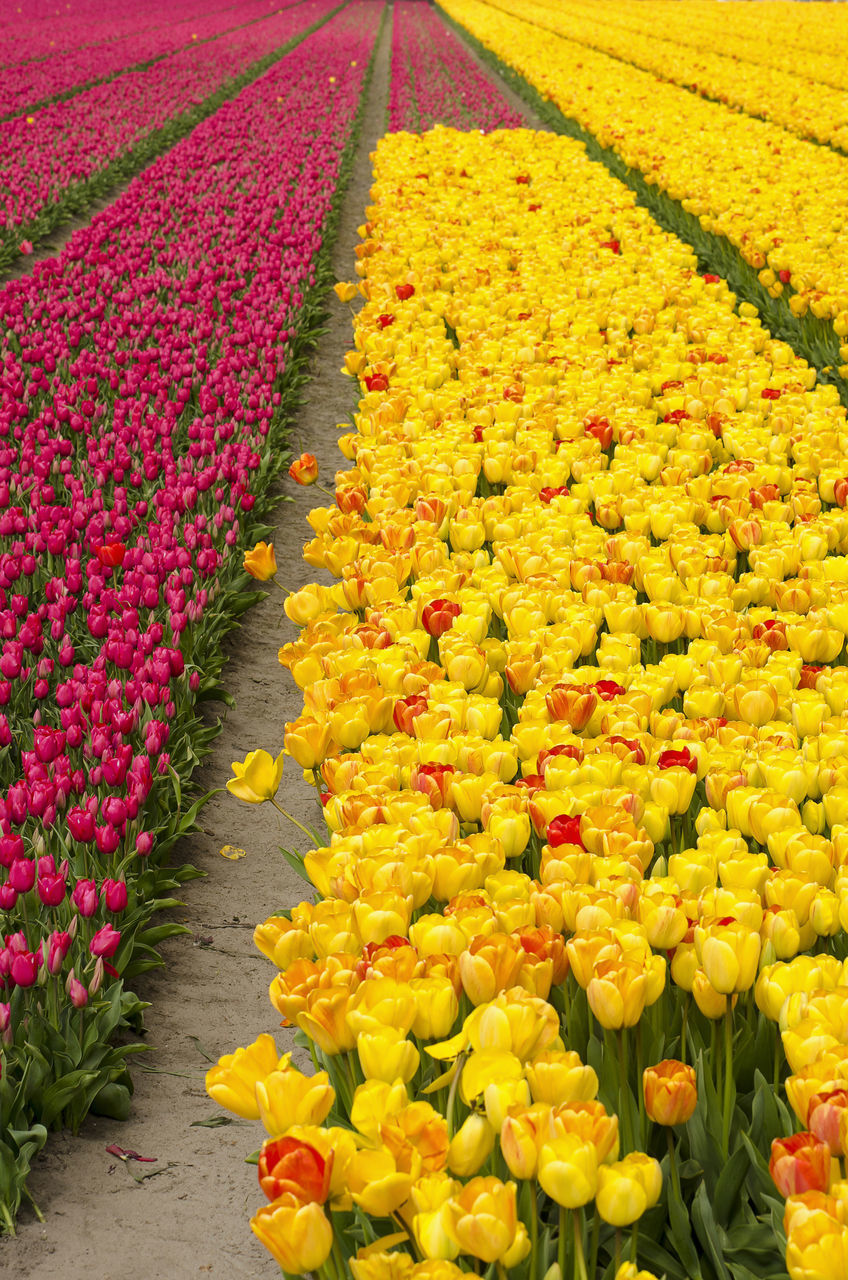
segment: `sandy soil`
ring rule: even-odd
[[[271,1277],[280,1272],[249,1230],[248,1219],[262,1201],[253,1167],[242,1164],[242,1155],[259,1146],[263,1136],[260,1125],[239,1121],[220,1127],[204,1127],[203,1122],[222,1115],[204,1093],[204,1075],[210,1061],[274,1028],[277,1020],[266,994],[274,970],[251,944],[254,923],[303,897],[305,887],[275,851],[280,843],[305,848],[305,841],[268,806],[248,808],[223,793],[214,797],[203,813],[205,833],[183,843],[176,855],[208,873],[185,888],[186,909],[179,914],[191,933],[164,945],[165,967],[140,984],[140,995],[153,1003],[147,1017],[149,1053],[137,1060],[132,1114],[127,1124],[91,1117],[78,1137],[54,1135],[33,1170],[30,1188],[46,1219],[44,1225],[25,1210],[15,1239],[0,1239],[0,1274],[28,1280],[177,1280],[190,1276]],[[232,762],[260,745],[276,753],[282,743],[283,723],[299,714],[302,697],[276,659],[279,646],[294,635],[276,593],[247,614],[228,642],[229,663],[223,679],[237,701],[198,779],[202,787],[223,788]],[[352,332],[348,309],[333,298],[329,322],[315,352],[308,398],[292,428],[291,452],[307,449],[317,456],[325,479],[344,463],[336,447],[337,428],[354,406],[354,386],[338,372]],[[378,53],[353,173],[344,201],[333,263],[339,280],[353,277],[354,246],[371,182],[369,155],[385,128],[391,29],[387,23]],[[301,546],[311,534],[304,517],[322,498],[287,481],[273,537],[282,579],[293,589],[319,576],[301,560]],[[316,826],[320,818],[313,792],[291,766],[283,780],[280,801],[301,820]],[[147,1164],[120,1161],[105,1151],[111,1143],[157,1159]],[[248,856],[232,862],[219,855],[227,843],[245,848]],[[538,123],[509,89],[499,85],[534,128]],[[291,1048],[290,1033],[276,1029],[281,1052]]]

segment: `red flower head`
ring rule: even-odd
[[[625,687],[612,680],[604,680],[597,682],[594,686],[595,691],[602,701],[609,701],[626,693]]]
[[[414,722],[417,717],[428,709],[428,702],[426,698],[420,695],[412,695],[405,698],[401,698],[395,704],[393,712],[393,720],[396,727],[400,732],[412,735],[414,731]]]
[[[675,767],[683,767],[693,774],[697,773],[697,759],[690,754],[689,749],[684,746],[679,750],[668,749],[660,754],[658,764],[660,769],[667,769]]]
[[[547,826],[547,842],[551,847],[556,848],[562,845],[574,845],[582,849],[586,848],[580,833],[580,824],[581,820],[579,816],[558,815]]]
[[[422,623],[425,630],[430,636],[437,638],[450,630],[456,617],[461,614],[461,606],[456,602],[440,598],[430,602],[424,607],[422,615]]]
[[[264,1144],[259,1156],[258,1173],[260,1186],[270,1201],[284,1194],[293,1194],[301,1204],[312,1203],[323,1203],[328,1197],[333,1160],[332,1151],[326,1160],[314,1147],[297,1139],[285,1136]]]
[[[126,548],[124,544],[120,542],[113,542],[96,547],[96,552],[97,558],[103,566],[112,568],[119,567],[123,563],[126,552]]]

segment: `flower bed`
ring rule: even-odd
[[[149,922],[183,877],[166,866],[170,847],[193,823],[200,804],[186,801],[185,782],[214,730],[198,720],[197,701],[216,693],[220,637],[256,596],[243,592],[242,554],[233,554],[284,457],[280,433],[303,376],[303,353],[316,328],[328,271],[325,246],[383,6],[375,0],[360,0],[328,23],[149,169],[54,258],[0,292],[2,378],[0,382],[0,744],[0,917],[5,944],[0,951],[0,1114],[0,1216],[11,1227],[32,1153],[51,1127],[76,1127],[90,1107],[118,1117],[129,1109],[128,1048],[109,1045],[115,1027],[137,1022],[142,1007],[125,982],[157,962],[156,945],[181,927]]]
[[[441,7],[517,74],[515,86],[538,93],[540,110],[553,103],[552,124],[582,138],[623,179],[631,183],[657,219],[695,246],[702,260],[761,308],[769,324],[820,369],[848,371],[848,309],[842,283],[848,271],[846,240],[839,232],[848,178],[848,157],[801,139],[776,126],[731,110],[583,46],[569,45],[559,37],[475,0],[446,0]]]
[[[247,3],[210,12],[195,3],[182,4],[176,12],[173,4],[150,8],[143,12],[135,11],[136,29],[116,39],[90,44],[33,62],[29,61],[5,68],[0,87],[0,117],[23,112],[26,107],[32,109],[52,99],[72,95],[89,85],[116,75],[127,69],[167,57],[198,42],[213,40],[230,31],[268,15],[271,0],[253,0]],[[100,37],[109,29],[111,14],[101,9],[96,18],[96,31]],[[92,34],[91,26],[78,24],[79,35]],[[16,42],[26,41],[27,33],[16,27]],[[116,13],[124,13],[126,7],[115,5]]]
[[[92,200],[143,167],[152,158],[169,147],[285,53],[291,42],[338,9],[338,0],[311,0],[285,8],[271,17],[196,48],[187,49],[144,70],[132,72],[80,94],[66,102],[55,103],[29,116],[21,116],[0,125],[0,268],[27,252],[61,221],[87,208]]]
[[[431,7],[412,0],[398,0],[394,7],[389,123],[390,130],[424,131],[439,123],[486,130],[522,126],[522,118],[510,108],[502,93],[481,73],[459,39],[445,27]]]
[[[285,750],[319,785],[329,838],[302,855],[286,854],[319,895],[259,924],[255,943],[276,966],[270,1001],[316,1064],[308,1078],[266,1037],[221,1059],[206,1077],[210,1096],[239,1115],[263,1121],[268,1137],[256,1159],[267,1200],[250,1224],[286,1272],[370,1280],[491,1274],[634,1277],[639,1264],[671,1279],[782,1275],[782,1253],[793,1278],[844,1275],[848,1244],[841,1176],[848,1053],[846,959],[848,527],[843,454],[846,414],[835,393],[714,276],[698,274],[692,249],[659,228],[626,189],[566,138],[517,131],[484,136],[441,130],[382,139],[357,269],[367,298],[345,366],[360,382],[356,432],[340,439],[352,469],[336,477],[336,507],[312,511],[305,558],[339,580],[286,595],[286,613],[303,631],[279,656],[304,692],[304,715],[286,727]],[[284,763],[258,751],[236,767],[231,791],[252,803],[274,799]],[[266,579],[274,565],[263,549],[249,563]],[[794,1137],[792,1109],[811,1132]]]
[[[615,22],[599,26],[594,9],[579,3],[525,3],[521,0],[487,0],[489,7],[516,16],[566,39],[570,55],[580,57],[580,46],[588,46],[702,96],[781,126],[798,136],[833,146],[843,152],[848,151],[848,87],[841,89],[810,82],[805,58],[792,72],[726,55],[723,50],[692,49],[665,34],[662,16],[666,8],[662,0],[653,9],[650,3],[644,8],[644,31],[634,31],[630,25],[618,26]],[[788,13],[785,41],[789,43],[792,18]],[[716,30],[723,26],[721,12],[713,19]]]
[[[737,58],[743,62],[804,76],[807,80],[848,91],[848,69],[843,58],[834,50],[848,37],[848,20],[841,10],[827,11],[827,22],[822,22],[822,10],[787,7],[777,4],[751,9],[747,3],[724,3],[719,11],[710,0],[654,0],[646,6],[641,0],[622,0],[607,16],[608,21],[643,35],[661,32],[663,37],[684,45]],[[568,6],[577,9],[578,0],[567,0]],[[557,7],[564,7],[560,0],[553,0]]]

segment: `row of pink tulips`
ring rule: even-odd
[[[269,18],[231,32],[217,40],[185,50],[146,69],[132,72],[29,115],[19,116],[0,125],[0,264],[30,250],[39,237],[49,230],[64,210],[77,212],[106,176],[110,182],[132,174],[142,162],[132,154],[140,151],[141,160],[147,159],[151,148],[163,150],[198,120],[194,112],[219,96],[254,64],[268,57],[338,7],[338,0],[310,0],[278,10]]]
[[[503,95],[481,71],[461,42],[445,25],[430,6],[411,0],[399,0],[394,7],[394,16],[389,121],[390,130],[424,131],[439,123],[448,123],[455,127],[480,128],[487,132],[497,128],[517,128],[524,123],[522,117],[511,108]]]
[[[270,0],[255,0],[210,11],[195,2],[173,6],[160,1],[138,17],[138,25],[114,39],[101,39],[102,22],[99,14],[93,24],[78,24],[79,36],[96,31],[99,40],[94,44],[83,44],[35,61],[26,60],[5,68],[0,85],[0,117],[22,112],[52,98],[67,95],[89,84],[118,74],[130,68],[169,56],[196,43],[215,39],[235,29],[268,16],[272,9]],[[21,28],[16,27],[16,42],[19,48],[23,33]],[[285,0],[284,5],[274,4],[273,10],[288,6],[291,0]]]
[[[26,1168],[23,1138],[39,1146],[51,1124],[78,1124],[90,1105],[120,1116],[130,1103],[124,1051],[107,1046],[109,1032],[140,1012],[121,982],[156,961],[152,948],[179,925],[149,926],[149,917],[178,879],[160,866],[172,842],[194,820],[198,805],[186,809],[181,786],[209,734],[196,722],[196,698],[214,691],[218,640],[246,601],[239,546],[250,511],[285,458],[279,438],[298,365],[293,357],[314,319],[313,288],[320,283],[324,227],[335,197],[383,7],[377,0],[353,2],[137,179],[117,201],[70,240],[62,255],[0,291],[0,742],[0,996],[0,1110],[10,1127],[0,1145],[0,1215],[12,1225]]]

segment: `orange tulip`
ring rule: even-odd
[[[558,684],[546,695],[546,704],[551,721],[566,721],[576,733],[581,732],[589,722],[597,704],[597,696],[589,686]]]
[[[818,1140],[813,1133],[794,1134],[782,1139],[775,1139],[772,1144],[769,1170],[777,1188],[784,1197],[811,1190],[827,1191],[830,1183],[831,1152],[827,1144]]]
[[[246,551],[244,555],[244,568],[249,575],[260,581],[267,581],[274,577],[277,571],[277,567],[273,545],[260,540],[253,548]]]
[[[697,1100],[696,1074],[694,1068],[676,1060],[668,1059],[646,1069],[643,1074],[643,1083],[646,1111],[652,1121],[667,1127],[687,1122],[694,1112]]]
[[[304,452],[298,459],[294,460],[289,468],[289,474],[294,481],[302,486],[309,486],[317,482],[319,471],[317,460],[314,455]]]
[[[260,1153],[258,1171],[260,1186],[270,1201],[284,1194],[292,1194],[302,1203],[324,1203],[328,1197],[333,1159],[332,1151],[327,1161],[312,1145],[290,1137],[283,1137],[264,1143]]]

